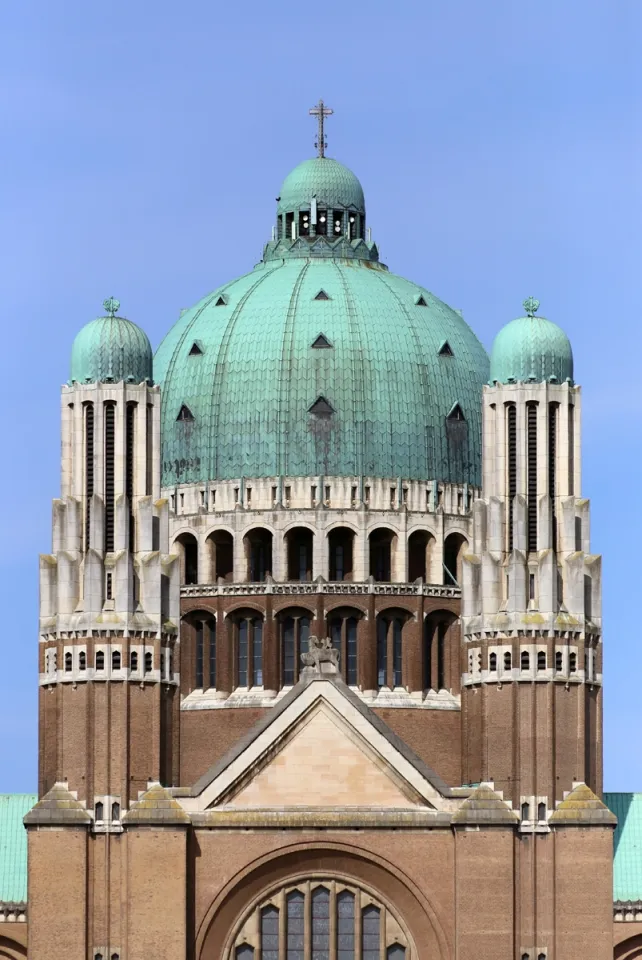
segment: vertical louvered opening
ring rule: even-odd
[[[126,413],[126,465],[125,490],[129,512],[129,550],[135,551],[135,530],[134,507],[133,501],[134,497],[135,439],[135,428],[136,404],[132,402],[127,404]]]
[[[517,447],[516,424],[516,408],[514,404],[507,405],[507,437],[508,481],[508,545],[509,553],[513,548],[513,503],[517,490]]]
[[[528,552],[535,552],[537,548],[537,403],[527,403],[526,407],[527,417],[527,534]]]
[[[105,459],[104,463],[105,477],[104,483],[105,495],[105,552],[114,552],[115,502],[115,403],[105,403]]]
[[[153,448],[153,405],[148,404],[146,410],[146,479],[145,483],[146,489],[146,495],[150,496],[152,492]]]
[[[568,473],[569,477],[568,484],[568,496],[574,496],[574,406],[569,403],[568,410]]]
[[[548,412],[548,489],[550,500],[551,509],[552,545],[555,551],[557,548],[557,536],[556,497],[556,469],[557,435],[558,403],[549,403]]]
[[[92,403],[86,403],[85,408],[85,524],[85,549],[88,550],[90,545],[91,501],[94,491],[94,408]]]

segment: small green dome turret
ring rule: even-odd
[[[107,315],[98,318],[84,326],[76,336],[72,348],[70,381],[79,383],[108,382],[116,383],[123,381],[135,383],[152,382],[153,355],[150,341],[142,329],[130,321],[116,315],[120,306],[119,301],[109,297],[103,304]]]
[[[363,189],[357,177],[346,167],[334,159],[323,156],[306,160],[297,166],[286,178],[282,185],[278,202],[278,214],[293,213],[310,209],[311,202],[314,198],[318,207],[331,211],[335,208],[352,210],[357,213],[365,215],[365,205]]]
[[[524,381],[539,382],[547,381],[560,382],[573,381],[573,357],[570,341],[562,329],[545,318],[535,316],[540,302],[530,296],[523,304],[527,315],[514,320],[501,329],[495,338],[491,352],[490,371],[490,381],[503,383]]]

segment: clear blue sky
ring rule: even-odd
[[[27,1],[4,5],[0,15],[0,224],[3,429],[0,510],[2,616],[0,690],[0,790],[28,791],[36,786],[37,555],[50,549],[50,500],[59,490],[59,385],[67,378],[70,346],[77,329],[100,313],[105,296],[119,297],[123,314],[145,327],[155,347],[183,308],[255,264],[270,233],[280,182],[290,168],[313,153],[314,125],[306,113],[321,95],[336,112],[328,124],[329,154],[348,164],[363,181],[374,235],[386,264],[460,309],[488,348],[497,329],[521,312],[521,301],[531,293],[541,299],[541,312],[564,327],[572,339],[584,400],[584,494],[592,498],[592,548],[604,554],[605,673],[605,784],[610,790],[642,789],[642,639],[638,635],[642,381],[640,356],[641,78],[642,9],[639,0],[493,0],[425,0],[350,4],[343,0],[316,3],[111,0],[107,3]]]

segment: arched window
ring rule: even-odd
[[[349,685],[354,686],[358,685],[358,657],[357,653],[358,635],[358,617],[346,610],[334,611],[328,621],[328,634],[331,638],[332,646],[339,651],[339,668],[345,682]]]
[[[337,960],[353,960],[355,953],[355,896],[352,892],[345,890],[337,895]]]
[[[215,619],[210,619],[207,624],[209,635],[209,686],[212,690],[216,688],[217,674],[217,665],[216,661],[217,655],[217,625]],[[171,650],[168,654],[169,671],[171,674]]]
[[[388,623],[385,619],[380,617],[377,621],[377,629],[376,633],[377,639],[377,681],[379,686],[385,686],[387,682],[387,641]]]
[[[195,536],[189,533],[185,533],[178,536],[174,542],[178,545],[178,548],[181,559],[181,582],[186,585],[198,584],[198,543]]]
[[[200,619],[195,626],[195,689],[203,689],[203,642],[204,626]]]
[[[152,672],[153,666],[153,653],[150,651],[146,651],[144,658],[144,669],[146,674]]]
[[[504,654],[504,670],[509,672],[512,668],[512,656],[510,651],[506,651]]]
[[[272,571],[272,534],[264,528],[255,528],[247,533],[244,539],[248,566],[247,571],[248,580],[252,582],[264,582],[266,578]]]
[[[537,656],[537,667],[538,671],[546,670],[547,664],[547,657],[545,651],[538,651]]]
[[[138,653],[135,651],[130,651],[130,672],[138,672]]]
[[[303,612],[296,612],[292,615],[288,615],[281,620],[281,644],[282,686],[294,685],[298,680],[302,666],[301,661],[301,654],[307,652],[308,648],[310,629],[310,616]]]
[[[521,651],[521,657],[520,661],[522,670],[530,670],[530,657],[528,651]]]
[[[569,673],[574,674],[577,672],[577,655],[575,652],[571,652],[569,656]]]
[[[353,554],[354,532],[347,528],[342,527],[331,530],[328,536],[329,564],[329,581],[351,581],[353,577]]]
[[[563,672],[563,655],[562,651],[556,651],[555,658],[555,666],[556,672]]]
[[[287,928],[286,939],[288,960],[304,960],[305,914],[305,897],[301,891],[295,890],[288,894],[286,899],[287,919]]]
[[[444,542],[444,557],[443,561],[444,571],[444,585],[459,586],[461,582],[461,571],[462,557],[468,544],[464,536],[458,533],[451,533],[446,538]]]
[[[314,957],[320,960],[329,960],[330,944],[330,891],[324,887],[317,887],[312,893],[312,942],[314,946]]]
[[[543,802],[538,802],[538,821],[542,821],[546,820],[546,804]]]
[[[83,673],[86,669],[86,652],[81,650],[79,653],[79,670]]]
[[[95,821],[102,821],[104,817],[104,806],[102,802],[97,802],[95,805]]]
[[[353,882],[334,878],[317,877],[309,880],[298,880],[298,886],[287,885],[272,891],[241,920],[224,960],[249,960],[257,956],[265,960],[347,960],[406,960],[409,938],[400,920],[389,905],[384,906],[371,891],[360,890]]]
[[[416,531],[408,538],[408,581],[413,582],[420,578],[425,582],[430,582],[430,569],[431,553],[434,542],[433,536],[426,531]]]
[[[112,670],[116,671],[121,669],[121,654],[117,649],[112,652]]]
[[[120,804],[116,801],[112,803],[111,812],[111,819],[115,821],[120,820]]]
[[[426,616],[424,623],[424,690],[435,690],[448,689],[451,685],[446,674],[446,656],[449,631],[455,619],[455,615],[448,611],[436,611]]]
[[[260,918],[261,956],[261,960],[279,960],[279,911],[274,905],[269,905],[261,910]]]
[[[392,557],[393,543],[397,540],[392,530],[378,529],[369,535],[369,573],[377,582],[390,582],[392,571]]]
[[[402,684],[402,632],[403,626],[402,622],[399,618],[395,618],[392,622],[393,644],[393,687],[400,687]]]
[[[207,544],[209,548],[210,564],[210,580],[216,584],[220,578],[226,581],[233,581],[234,553],[234,543],[233,536],[226,531],[218,531],[212,532],[207,539]]]
[[[65,655],[64,660],[65,668],[65,672],[72,672],[72,653],[68,651]]]
[[[530,804],[527,802],[522,802],[521,807],[521,820],[530,820]]]
[[[236,650],[237,687],[263,686],[262,656],[263,652],[263,621],[255,615],[241,616],[235,620]]]
[[[489,668],[490,672],[496,672],[497,668],[497,657],[496,653],[490,653],[489,658]]]
[[[381,910],[373,905],[368,905],[362,911],[362,960],[379,960],[380,956],[381,930]]]
[[[235,960],[254,960],[254,948],[247,944],[243,944],[236,947],[235,954],[234,953]],[[271,956],[269,960],[273,960]],[[278,953],[277,955],[277,960],[278,960]]]
[[[287,579],[291,581],[311,581],[313,577],[312,563],[313,551],[313,533],[306,528],[295,528],[286,533],[285,538],[287,557]]]
[[[101,650],[97,650],[95,656],[95,669],[98,671],[103,671],[105,666],[104,661],[104,652]]]

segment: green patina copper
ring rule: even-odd
[[[38,798],[35,794],[0,794],[0,902],[9,903],[21,903],[27,900],[27,835],[23,823],[23,818],[36,802]]]
[[[81,383],[104,382],[135,382],[152,381],[153,369],[153,357],[150,342],[143,330],[129,320],[115,315],[121,304],[111,296],[102,303],[107,315],[100,317],[84,326],[75,338],[72,349],[70,381]]]
[[[316,199],[318,206],[330,210],[335,209],[349,209],[365,215],[365,203],[363,189],[357,177],[347,167],[335,160],[327,157],[316,157],[302,162],[287,176],[282,185],[278,202],[277,214],[282,214],[310,209],[312,198]]]
[[[546,381],[561,382],[573,380],[573,355],[569,339],[560,327],[543,317],[535,316],[540,302],[529,296],[523,305],[527,315],[514,320],[502,328],[495,338],[491,352],[490,373],[490,382],[539,382]]]
[[[247,477],[341,475],[443,479],[478,484],[481,458],[481,390],[488,377],[488,360],[484,349],[460,315],[424,289],[363,260],[303,257],[260,263],[254,271],[222,287],[182,315],[158,349],[153,367],[162,389],[163,482],[167,484]],[[458,403],[468,426],[450,433],[445,420]],[[334,410],[326,419],[308,412],[321,395]],[[312,347],[320,334],[331,344],[327,348]],[[192,418],[176,420],[184,405]],[[447,340],[453,356],[439,353]]]
[[[615,901],[642,901],[642,793],[625,793],[605,792],[604,802],[619,820],[614,835],[614,891],[613,896]]]

